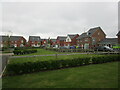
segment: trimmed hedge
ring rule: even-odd
[[[112,55],[106,55],[106,56],[90,57],[81,58],[77,58],[62,60],[55,60],[43,61],[31,62],[19,63],[13,64],[15,63],[11,64],[8,64],[6,70],[6,75],[15,75],[27,73],[36,72],[47,70],[51,70],[63,68],[70,67],[80,66],[85,65],[94,64],[107,63],[105,62],[119,61],[120,56],[118,55],[119,56],[115,55],[114,56]]]
[[[16,55],[21,55],[25,54],[36,53],[38,51],[35,49],[23,49],[21,50],[15,50],[12,52]]]
[[[19,50],[30,49],[36,49],[41,47],[15,47],[14,50]]]

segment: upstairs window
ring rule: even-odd
[[[21,40],[21,43],[23,43],[23,40]]]
[[[88,41],[88,38],[86,38],[85,41]]]
[[[99,35],[100,35],[99,31],[98,34]]]

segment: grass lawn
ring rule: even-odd
[[[66,53],[64,52],[59,52],[53,51],[42,49],[37,49],[37,51],[38,52],[29,54],[19,55],[14,55],[16,56],[20,56],[33,55],[40,55],[53,54],[57,54]]]
[[[108,63],[92,65],[78,67],[72,68],[63,69],[59,70],[50,71],[34,73],[30,74],[26,74],[18,76],[8,76],[3,78],[2,80],[3,88],[117,88],[118,86],[118,62],[111,62],[113,63]]]
[[[42,61],[53,60],[61,60],[62,58],[62,60],[75,58],[79,57],[83,58],[81,57],[95,57],[104,56],[102,55],[88,54],[89,55],[83,54],[79,54],[77,55],[67,55],[61,56],[57,56],[57,59],[56,58],[55,56],[47,56],[33,57],[28,57],[14,58],[10,58],[10,63],[9,61],[10,65],[12,63],[18,63],[31,62]]]

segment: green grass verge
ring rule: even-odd
[[[3,78],[2,80],[3,88],[117,88],[118,86],[118,62],[111,62],[113,63],[108,63],[93,65],[86,66],[80,67],[71,68],[58,70],[42,72],[36,73],[28,74],[17,76],[8,76]]]
[[[87,57],[94,57],[105,56],[103,55],[99,55],[91,54],[85,55],[87,54],[80,54],[76,55],[67,55],[61,56],[57,56],[57,58],[54,56],[47,56],[33,57],[27,57],[15,58],[11,58],[9,63],[11,64],[12,63],[18,63],[31,62],[42,61],[55,60],[61,60],[62,58],[62,60],[75,58],[80,57],[80,58]]]
[[[42,49],[37,49],[37,51],[38,52],[29,54],[19,55],[14,55],[16,56],[20,56],[33,55],[40,55],[53,54],[57,54],[66,53],[64,52],[59,52],[53,51]]]

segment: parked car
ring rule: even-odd
[[[93,50],[98,51],[108,51],[112,52],[115,51],[111,48],[107,46],[99,46],[97,47]]]
[[[73,46],[70,46],[70,49],[75,49],[77,47]]]
[[[59,47],[59,49],[69,49],[71,47],[67,46],[61,46],[63,47]]]

